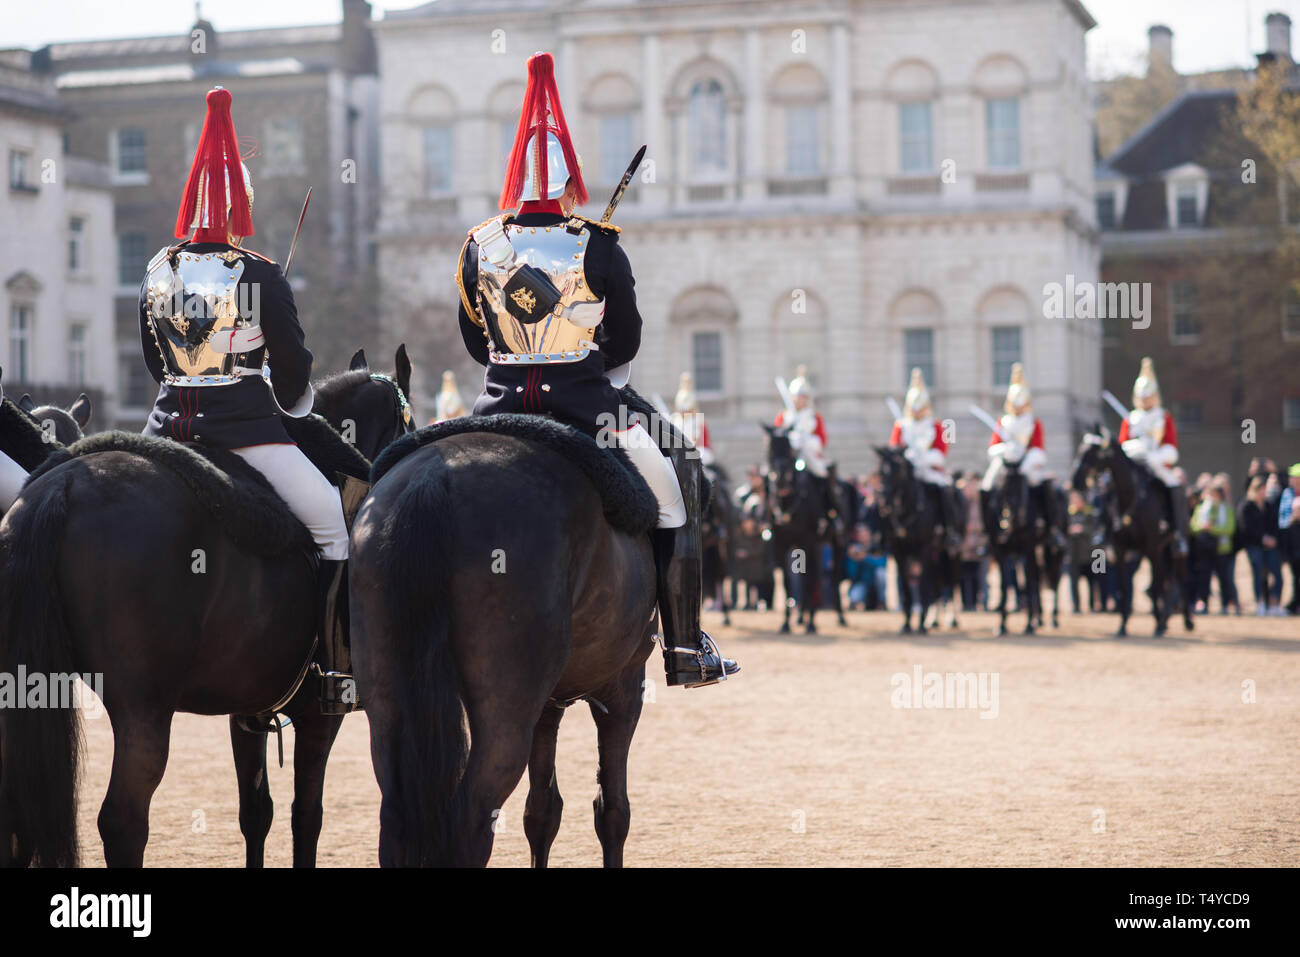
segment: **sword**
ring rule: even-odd
[[[892,396],[887,396],[884,400],[895,420],[899,420],[903,418],[902,410],[896,401]]]
[[[622,198],[643,158],[646,151],[646,145],[642,145],[633,158],[626,170],[620,182],[616,188],[601,218],[599,223],[608,223]]]
[[[291,245],[283,270],[283,275],[287,276],[299,238],[303,223],[310,199],[312,189],[310,186],[307,191],[296,229],[292,240]]]
[[[969,408],[970,413],[976,418],[991,429],[1001,441],[1006,442],[1006,438],[999,423],[981,408],[973,404]]]
[[[791,420],[793,420],[794,408],[793,398],[790,392],[787,384],[783,377],[779,376],[775,378],[775,384]]]
[[[1130,411],[1108,390],[1103,390],[1101,396],[1122,419],[1127,419]]]

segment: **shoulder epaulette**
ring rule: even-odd
[[[580,221],[590,228],[597,229],[617,235],[621,232],[621,227],[614,225],[610,223],[597,221],[574,213],[569,219]]]
[[[462,304],[467,314],[474,323],[486,331],[486,325],[476,309],[465,287],[463,276],[468,245],[473,236],[467,238],[458,257],[454,276]],[[481,227],[475,227],[476,230]]]
[[[236,247],[241,253],[271,264],[276,264],[274,260],[256,251],[242,247]]]
[[[475,232],[492,222],[499,221],[504,225],[510,223],[514,218],[514,214],[510,213],[502,213],[504,214],[492,217],[484,221],[469,229],[466,234],[472,237]]]

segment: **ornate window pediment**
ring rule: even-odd
[[[44,287],[42,283],[32,274],[25,270],[20,270],[9,277],[5,282],[5,288],[12,295],[16,297],[26,297],[33,298],[40,294]]]

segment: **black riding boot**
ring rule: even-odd
[[[722,658],[715,643],[700,627],[702,584],[700,527],[700,462],[674,451],[671,458],[676,469],[686,506],[687,520],[681,528],[655,529],[652,536],[667,685],[671,686],[700,687],[713,684],[739,671],[739,665],[733,660]]]
[[[945,528],[945,543],[948,549],[959,549],[962,544],[962,539],[957,509],[953,494],[955,490],[947,487],[939,487],[938,492],[941,508],[941,513]]]
[[[1174,542],[1175,554],[1187,556],[1189,552],[1190,532],[1190,517],[1185,494],[1181,486],[1166,487],[1168,506],[1173,517],[1173,523],[1175,531],[1175,538]]]
[[[1057,550],[1064,550],[1068,545],[1064,530],[1067,523],[1065,517],[1060,512],[1060,505],[1055,490],[1045,479],[1035,490],[1039,494],[1042,511],[1050,542]]]
[[[320,700],[322,712],[326,714],[341,715],[360,709],[350,658],[347,560],[327,560],[321,559],[318,577],[318,629],[317,668],[320,679]]]

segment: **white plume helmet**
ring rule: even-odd
[[[913,418],[921,418],[920,413],[930,407],[931,402],[922,371],[919,367],[914,367],[911,372],[910,382],[904,401],[904,410],[907,415]]]
[[[1144,357],[1141,361],[1140,372],[1134,384],[1133,392],[1134,404],[1136,405],[1138,399],[1144,399],[1154,396],[1157,405],[1161,404],[1160,398],[1159,385],[1157,380],[1153,360],[1149,357]]]
[[[675,411],[682,413],[698,411],[698,402],[693,383],[693,378],[691,372],[683,372],[680,377],[679,387],[674,400]]]
[[[546,153],[548,191],[546,199],[558,199],[564,194],[571,172],[567,166],[559,138],[548,130],[546,137],[547,148]],[[541,200],[538,190],[539,178],[536,174],[538,163],[537,137],[534,132],[529,141],[524,181],[520,202]],[[581,157],[575,151],[580,171],[582,167]]]
[[[807,366],[801,365],[797,368],[795,378],[789,383],[789,391],[792,396],[805,396],[811,400],[814,398],[814,393],[808,377]]]
[[[1023,410],[1032,409],[1032,396],[1029,389],[1022,364],[1017,362],[1012,365],[1010,376],[1010,382],[1004,406],[1005,411],[1014,415],[1018,414]]]

